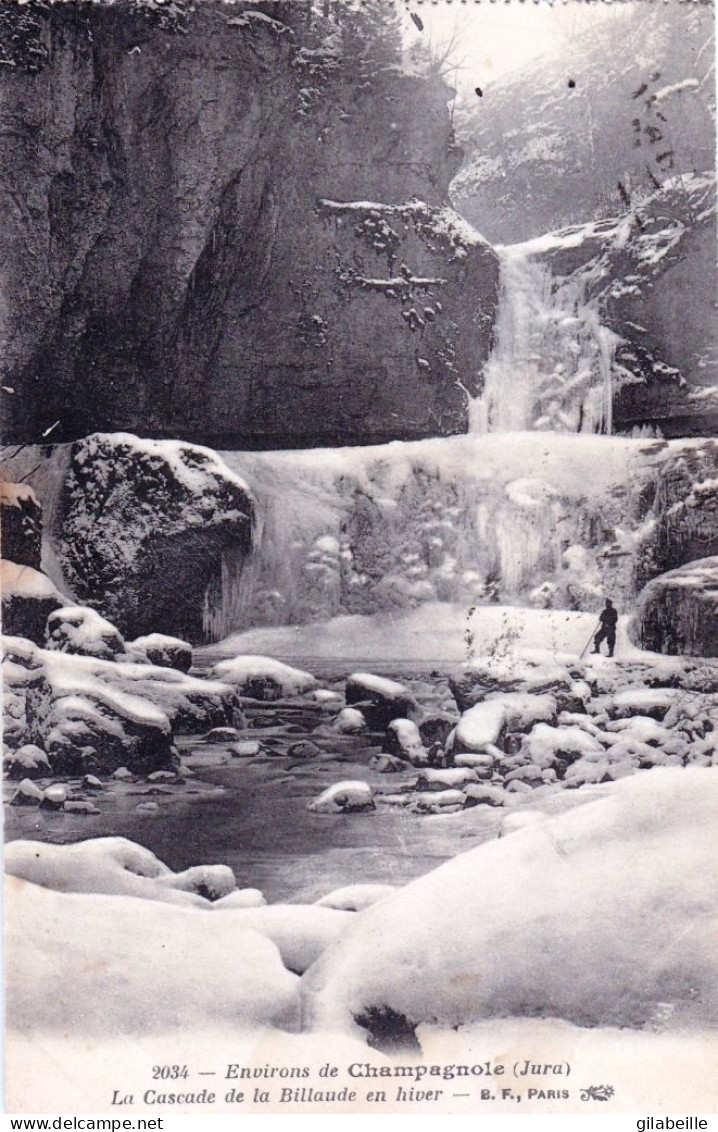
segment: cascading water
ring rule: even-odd
[[[470,404],[470,431],[476,434],[533,432],[610,434],[612,430],[612,364],[618,338],[601,324],[595,306],[586,300],[583,284],[575,279],[554,280],[549,263],[534,258],[530,246],[520,245],[501,248],[500,297],[495,346],[484,370],[484,392]],[[556,494],[542,482],[540,467],[526,468],[527,479],[508,486],[504,498],[492,505],[490,531],[480,510],[477,523],[497,549],[502,590],[512,596],[525,593],[542,564],[548,580],[534,590],[539,598],[557,588],[551,580],[564,564],[558,531],[563,508]],[[589,567],[582,572],[590,587],[599,582],[598,571]]]
[[[612,433],[612,362],[618,338],[600,322],[595,305],[586,301],[581,282],[573,279],[554,280],[549,264],[535,260],[524,245],[501,248],[501,274],[499,311],[496,327],[496,344],[484,372],[484,392],[470,405],[470,431],[478,433],[527,431]]]

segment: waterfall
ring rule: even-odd
[[[254,550],[247,562],[228,554],[205,605],[204,632],[210,641],[250,626],[305,624],[342,615],[370,614],[444,601],[474,606],[496,601],[515,603],[556,601],[560,607],[589,607],[601,597],[601,579],[608,569],[599,553],[621,521],[621,506],[614,488],[625,481],[625,447],[616,437],[567,435],[612,432],[612,367],[617,337],[602,325],[580,279],[554,279],[549,264],[535,257],[527,246],[501,248],[501,289],[494,350],[486,366],[484,392],[470,405],[470,435],[365,448],[265,453],[222,453],[229,466],[249,482],[257,503],[259,522]],[[513,433],[509,445],[500,434]]]
[[[536,260],[524,245],[500,248],[501,262],[500,296],[495,345],[484,372],[484,392],[470,405],[470,431],[478,433],[526,431],[608,433],[612,432],[612,364],[618,337],[601,324],[595,305],[586,299],[583,282],[573,278],[554,280],[549,263]]]

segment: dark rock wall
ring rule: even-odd
[[[697,560],[718,555],[718,440],[705,440],[671,454],[666,460],[655,465],[655,480],[649,489],[653,497],[649,500],[648,521],[638,546],[634,566],[636,592],[658,576]]]
[[[707,557],[690,563],[662,575],[648,584],[639,597],[637,612],[631,624],[631,632],[635,639],[643,648],[667,654],[709,657],[718,657],[718,557]]]
[[[319,198],[400,203],[415,197],[438,209],[448,201],[448,184],[459,164],[442,85],[390,71],[370,82],[331,55],[332,21],[307,21],[308,4],[205,5],[177,20],[150,4],[26,5],[29,30],[13,66],[3,67],[5,204],[3,228],[5,370],[7,439],[35,441],[53,424],[52,440],[73,439],[99,428],[187,438],[226,447],[273,447],[368,442],[462,431],[466,423],[466,395],[455,379],[475,393],[490,344],[497,285],[496,257],[485,242],[470,242],[462,259],[454,247],[418,248],[408,225],[399,228],[395,268],[441,280],[432,294],[406,281],[398,300],[341,282],[343,269],[378,271],[380,259],[350,223],[341,228],[318,213]],[[429,305],[441,295],[441,307],[427,340],[401,314],[418,303]]]

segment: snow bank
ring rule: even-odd
[[[393,894],[396,890],[395,886],[382,884],[356,884],[343,887],[333,891],[315,902],[318,906],[356,912],[364,910],[385,897]]]
[[[596,621],[592,614],[566,610],[525,608],[501,605],[488,605],[473,609],[466,604],[447,602],[428,602],[417,609],[367,615],[346,615],[299,626],[250,629],[230,636],[217,644],[197,649],[196,654],[209,660],[242,652],[264,653],[293,661],[302,661],[308,658],[343,660],[349,665],[403,661],[459,664],[467,658],[467,632],[471,634],[473,651],[478,654],[495,651],[508,636],[517,647],[536,648],[549,646],[578,656],[591,636]],[[629,642],[626,632],[627,618],[620,618],[616,653],[622,657],[644,655]]]
[[[117,896],[126,896],[169,903],[209,908],[207,897],[214,899],[227,895],[236,888],[236,881],[231,870],[225,866],[198,866],[176,875],[149,850],[124,838],[99,838],[68,845],[57,845],[21,840],[9,842],[5,852],[5,870],[8,874],[47,888],[63,892],[93,893]]]
[[[555,1016],[584,1025],[649,1026],[657,1017],[679,1027],[689,1021],[718,1022],[718,952],[715,929],[718,906],[718,875],[715,870],[714,825],[718,794],[718,776],[710,769],[660,769],[613,784],[609,796],[467,852],[405,887],[378,908],[368,908],[304,978],[304,1013],[314,1028],[351,1029],[360,1021],[390,1010],[413,1025],[424,1022],[453,1026],[492,1016]]]
[[[240,923],[244,912],[226,912],[208,921],[206,912],[124,897],[59,893],[11,877],[6,884],[6,927],[7,1017],[9,1026],[20,1032],[80,1035],[85,1039],[178,1031],[202,1025],[216,1025],[236,1029],[275,1024],[291,1027],[297,1026],[298,979],[284,968],[274,943]]]
[[[350,911],[316,905],[291,905],[287,904],[248,908],[231,912],[234,924],[239,928],[260,934],[273,941],[280,953],[283,962],[288,969],[299,974],[308,969],[330,945],[340,937],[355,917]],[[212,923],[207,930],[214,929]]]
[[[313,690],[318,686],[318,682],[311,674],[266,656],[241,655],[214,665],[213,673],[219,679],[236,686],[242,695],[261,700],[274,700],[278,698],[298,695]]]

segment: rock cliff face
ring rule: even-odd
[[[718,656],[718,557],[708,557],[690,563],[662,575],[647,585],[639,597],[637,612],[632,625],[632,632],[641,647],[662,653],[712,657]]]
[[[492,249],[448,210],[448,185],[459,164],[441,84],[402,74],[382,45],[380,24],[353,42],[349,6],[303,3],[169,4],[123,0],[113,5],[29,4],[0,18],[1,46],[11,65],[2,68],[6,125],[3,158],[9,190],[3,226],[5,375],[8,440],[36,441],[53,424],[52,441],[76,438],[98,428],[186,438],[224,447],[273,447],[380,441],[457,432],[466,427],[466,389],[476,393],[490,344],[497,289],[497,262]],[[362,202],[351,212],[321,202]]]

